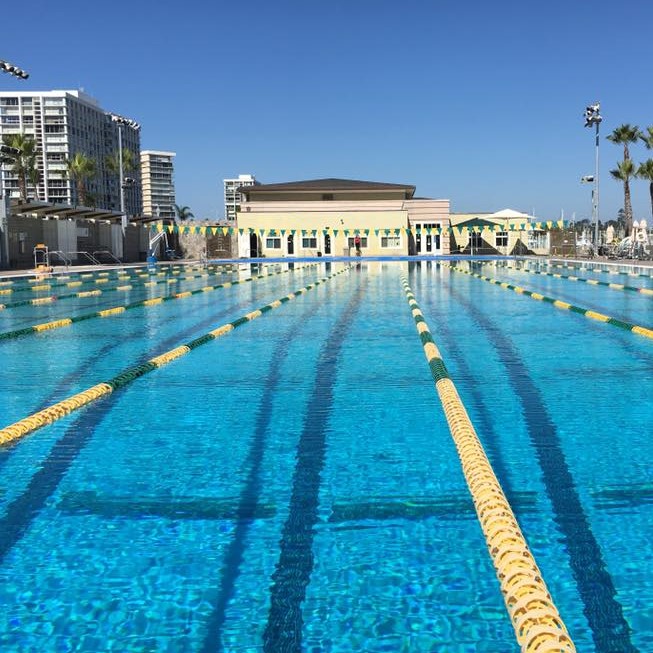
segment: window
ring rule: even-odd
[[[363,236],[360,236],[360,244],[361,248],[367,248],[368,246],[368,241],[367,237]],[[355,248],[355,237],[349,237],[348,240],[348,247],[351,248]]]
[[[381,248],[396,248],[401,247],[401,240],[400,236],[381,236]]]
[[[317,238],[315,237],[303,237],[302,240],[302,248],[309,249],[316,249],[317,247]]]
[[[508,232],[502,231],[504,232],[497,232],[495,238],[495,243],[496,247],[508,247]]]
[[[267,237],[266,240],[266,248],[271,249],[280,249],[281,247],[281,241],[280,237]]]
[[[330,201],[334,199],[334,197],[332,193],[325,193],[327,194],[322,194],[322,200],[325,201]]]

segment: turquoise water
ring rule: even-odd
[[[403,269],[579,651],[653,651],[653,470],[652,341],[430,263],[369,262],[335,277],[307,293],[0,452],[0,651],[147,651],[365,651],[512,652],[518,649],[399,278]],[[291,272],[0,343],[3,370],[0,392],[2,427],[339,270],[345,265],[296,266]],[[473,264],[474,271],[645,326],[652,326],[651,297],[507,269],[500,261]],[[0,311],[1,331],[171,292],[162,285],[96,297]],[[174,292],[252,275],[248,267],[174,285]],[[553,269],[557,272],[649,287],[649,279]]]

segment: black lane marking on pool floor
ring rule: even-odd
[[[511,506],[519,506],[521,502],[513,502],[516,494],[510,478],[509,468],[501,451],[500,439],[491,419],[492,410],[485,399],[481,386],[477,383],[472,382],[465,385],[474,402],[476,409],[478,431],[493,468]],[[447,322],[446,316],[438,316],[434,332],[438,345],[442,344],[441,349],[446,351],[464,379],[474,379],[474,373],[464,357],[460,340],[455,338]],[[424,306],[429,307],[429,302],[431,311],[437,310],[437,298],[433,296],[432,288],[424,286],[418,278],[413,278],[410,286],[420,292],[420,303]],[[461,381],[457,380],[456,385],[462,385]],[[446,284],[442,288],[448,288]]]
[[[14,545],[20,540],[56,489],[64,476],[82,450],[93,435],[97,427],[106,415],[113,407],[113,402],[108,399],[116,396],[115,392],[88,405],[68,427],[60,438],[55,442],[23,493],[17,497],[8,505],[4,515],[0,519],[0,561],[2,561]],[[184,338],[188,337],[207,324],[213,324],[224,315],[229,315],[235,310],[245,310],[251,306],[251,300],[246,300],[237,306],[221,312],[168,338],[151,350],[151,355],[155,355],[166,342],[177,343]]]
[[[567,463],[557,430],[538,389],[515,346],[502,330],[459,292],[450,287],[451,296],[461,303],[487,336],[495,348],[507,372],[510,383],[521,402],[530,440],[539,462],[546,490],[554,511],[554,519],[564,538],[571,568],[584,606],[584,612],[592,631],[597,653],[637,653],[638,649],[632,644],[630,637],[630,627],[624,617],[622,606],[616,598],[616,591],[577,491],[575,482]]]
[[[260,507],[263,484],[261,474],[264,455],[267,443],[274,404],[274,398],[281,382],[281,370],[287,359],[291,345],[299,333],[306,325],[306,321],[314,317],[320,307],[319,302],[315,302],[300,319],[296,319],[283,336],[279,345],[272,358],[264,384],[257,414],[253,437],[245,463],[247,475],[239,497],[237,513],[241,516],[236,523],[233,536],[226,548],[217,598],[207,624],[206,633],[200,653],[218,653],[225,650],[222,636],[222,632],[229,602],[233,596],[246,548],[246,540],[254,517],[242,517],[242,515],[255,514]]]
[[[316,368],[314,385],[298,446],[288,516],[282,531],[279,560],[273,574],[268,619],[263,637],[263,652],[268,653],[301,653],[303,624],[302,606],[314,563],[313,551],[314,529],[318,519],[318,506],[320,482],[326,454],[326,428],[333,401],[333,390],[337,375],[337,367],[342,346],[356,314],[360,308],[364,287],[361,282],[357,287],[347,306],[331,331],[321,350]]]

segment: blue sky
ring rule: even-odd
[[[106,109],[134,118],[142,124],[142,148],[176,151],[176,198],[198,217],[218,218],[223,215],[222,178],[252,172],[263,184],[328,176],[416,184],[418,196],[450,198],[453,211],[493,211],[508,207],[535,213],[543,219],[591,216],[590,188],[579,183],[581,175],[594,173],[594,134],[582,124],[585,105],[600,100],[604,117],[601,141],[601,218],[612,219],[623,204],[623,187],[608,176],[623,152],[603,137],[622,122],[653,126],[653,83],[650,27],[653,22],[653,3],[648,0],[627,2],[434,0],[253,0],[249,2],[143,0],[102,2],[37,0],[16,5],[3,18],[0,56],[31,72],[27,83],[0,75],[0,90],[84,89]],[[651,217],[647,183],[636,180],[632,185],[635,218]],[[636,162],[653,157],[653,152],[639,145],[631,149]]]

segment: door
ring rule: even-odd
[[[258,238],[257,234],[253,233],[250,236],[250,258],[257,258],[259,255]]]
[[[294,236],[293,234],[289,234],[287,238],[287,252],[290,256],[294,254]]]
[[[331,253],[331,239],[330,234],[326,233],[324,237],[324,251],[325,255],[330,255]]]

